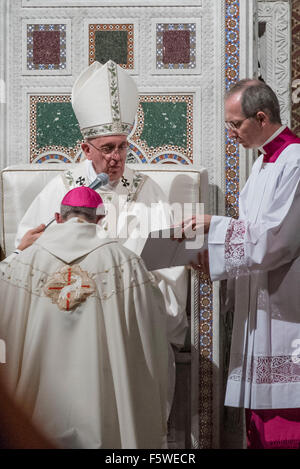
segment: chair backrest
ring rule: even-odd
[[[62,163],[58,164],[48,163],[40,165],[36,164],[28,164],[11,166],[2,170],[0,182],[1,186],[1,202],[2,206],[1,215],[1,245],[4,255],[9,255],[15,248],[14,242],[19,222],[35,197],[52,178],[66,169],[70,168],[70,164]],[[168,165],[153,165],[149,166],[143,165],[131,165],[132,168],[136,169],[154,179],[159,185],[165,193],[170,203],[178,202],[182,204],[187,203],[201,202],[205,204],[207,202],[208,188],[208,176],[205,168],[194,169]]]

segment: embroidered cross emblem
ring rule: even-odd
[[[77,305],[86,300],[87,296],[94,292],[96,288],[94,280],[89,277],[88,273],[82,270],[78,264],[73,266],[65,266],[59,271],[53,274],[49,279],[44,288],[44,293],[51,298],[52,302],[58,305],[59,309],[69,311],[75,308]]]
[[[81,176],[76,180],[76,184],[80,186],[84,186],[85,182],[85,178]]]
[[[121,179],[122,184],[125,188],[131,184],[129,182],[123,175]]]

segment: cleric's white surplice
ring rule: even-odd
[[[222,217],[213,217],[209,232],[209,249],[210,271],[212,280],[231,279],[235,278],[234,317],[230,365],[225,404],[229,406],[237,406],[254,409],[289,408],[300,408],[300,210],[300,144],[292,144],[286,146],[273,163],[263,163],[264,155],[260,156],[254,164],[251,175],[240,196],[240,214],[238,220]]]
[[[0,298],[1,306],[0,325],[1,337],[6,343],[6,365],[1,365],[11,390],[35,422],[63,448],[161,448],[165,443],[166,426],[167,372],[168,347],[165,328],[166,317],[163,297],[152,274],[147,271],[141,259],[115,241],[104,239],[99,226],[74,218],[65,223],[52,225],[31,247],[0,264]],[[65,286],[62,278],[66,269],[69,280]],[[73,299],[77,305],[71,310]]]
[[[107,209],[107,216],[102,223],[108,235],[113,238],[117,237],[127,248],[138,254],[142,251],[148,232],[168,227],[172,224],[172,216],[164,194],[160,187],[150,178],[128,168],[128,165],[121,180],[112,186],[108,185],[96,190],[101,196]],[[47,224],[60,209],[60,203],[67,191],[77,186],[90,184],[95,180],[96,175],[91,161],[86,160],[79,164],[74,165],[64,172],[63,177],[60,175],[51,180],[32,203],[20,223],[17,235],[16,246],[27,230],[43,223]],[[179,346],[183,345],[187,328],[186,312],[187,284],[187,271],[182,266],[169,269],[163,269],[154,273],[158,281],[166,303],[167,317],[167,328],[169,342]],[[172,403],[175,382],[175,365],[172,351],[170,346],[170,355],[169,378],[170,385],[169,396],[169,411]],[[116,229],[114,222],[114,214],[117,221]]]

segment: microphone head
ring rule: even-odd
[[[109,178],[107,173],[101,173],[99,174],[98,174],[96,179],[97,179],[101,180],[102,184],[103,185],[107,184],[109,182]]]
[[[108,174],[104,173],[99,173],[96,178],[90,185],[89,187],[94,190],[104,185],[108,184],[109,180]]]

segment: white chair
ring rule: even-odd
[[[8,256],[15,248],[14,242],[18,225],[25,212],[35,197],[51,179],[64,170],[70,168],[70,164],[63,163],[59,164],[50,163],[46,164],[32,164],[16,165],[5,168],[1,172],[1,201],[2,205],[1,218],[1,245],[4,256]],[[207,172],[205,168],[196,169],[167,165],[138,165],[129,166],[146,174],[157,182],[166,194],[170,203],[177,202],[181,204],[186,203],[207,202],[208,186],[208,181]]]

